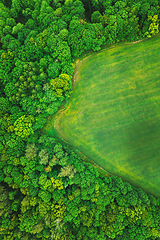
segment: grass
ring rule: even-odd
[[[54,127],[60,136],[67,142],[84,153],[88,158],[93,159],[96,163],[109,172],[119,176],[131,183],[142,188],[148,192],[160,197],[160,99],[160,34],[150,39],[139,42],[135,44],[124,44],[109,48],[98,53],[93,54],[77,64],[75,72],[73,87],[74,90],[69,102],[68,107],[63,111],[61,110],[56,117]]]

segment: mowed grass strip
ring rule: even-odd
[[[70,100],[68,108],[65,111],[58,114],[55,123],[55,128],[61,137],[75,147],[84,152],[88,157],[92,159],[106,170],[121,177],[131,183],[143,188],[148,191],[160,197],[160,98],[160,34],[150,39],[134,44],[124,44],[94,54],[81,63],[77,66],[78,72],[76,76],[73,93]]]

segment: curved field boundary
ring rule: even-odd
[[[160,176],[159,178],[160,162],[159,160],[160,154],[159,146],[160,142],[160,124],[159,126],[160,114],[159,108],[160,100],[159,94],[160,86],[159,76],[160,70],[160,57],[159,34],[151,39],[140,42],[132,43],[126,43],[115,47],[113,46],[87,57],[80,62],[77,63],[75,71],[73,86],[74,90],[66,109],[57,114],[55,121],[54,126],[60,137],[73,146],[77,148],[103,168],[112,173],[122,177],[125,180],[135,185],[140,187],[153,194],[160,196]]]

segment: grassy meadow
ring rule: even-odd
[[[83,152],[83,153],[109,172],[120,176],[125,180],[137,186],[141,187],[145,190],[160,197],[160,34],[150,39],[135,43],[125,44],[114,46],[93,54],[77,64],[74,77],[73,92],[67,108],[63,111],[59,111],[54,122],[54,127],[60,136],[62,138],[76,148]]]

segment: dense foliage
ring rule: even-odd
[[[41,130],[47,120],[48,116],[56,113],[58,109],[71,95],[71,81],[74,70],[74,60],[88,50],[98,51],[106,43],[110,44],[124,40],[136,40],[151,36],[159,32],[160,0],[137,0],[133,1],[99,0],[84,1],[76,0],[12,0],[8,1],[2,0],[0,4],[0,154],[0,239],[8,240],[19,239],[23,240],[38,239],[102,239],[132,239],[139,240],[160,238],[160,210],[159,199],[136,188],[114,176],[107,177],[99,174],[97,170],[93,168],[91,164],[82,162],[75,152],[59,142],[57,138],[42,134]]]

